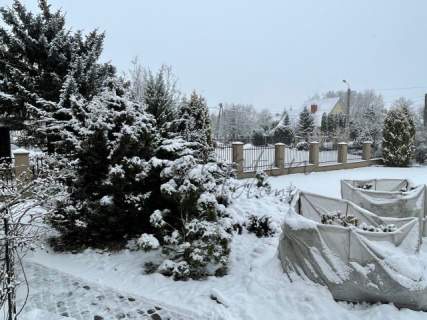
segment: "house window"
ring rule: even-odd
[[[318,105],[316,104],[312,104],[310,108],[310,112],[312,113],[316,113],[318,109]]]

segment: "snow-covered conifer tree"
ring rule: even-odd
[[[283,119],[283,123],[285,126],[289,126],[290,124],[290,120],[288,112],[285,109],[284,114],[282,118]]]
[[[76,91],[85,98],[90,98],[100,91],[101,83],[115,71],[111,65],[101,65],[97,62],[102,50],[104,35],[94,31],[84,37],[80,32],[71,32],[66,26],[64,13],[60,11],[53,11],[46,0],[39,0],[40,13],[34,14],[28,11],[19,0],[15,0],[11,6],[0,10],[2,21],[0,28],[0,115],[6,118],[13,128],[25,129],[28,133],[28,139],[34,141],[41,146],[48,144],[52,152],[54,148],[52,144],[58,140],[58,134],[62,122],[72,114],[65,111],[65,105],[59,103],[63,93],[67,92],[71,95],[71,89]],[[65,80],[74,75],[74,88],[70,88],[71,82]]]
[[[205,161],[207,161],[209,156],[212,152],[212,132],[207,104],[205,98],[193,91],[189,99],[184,98],[181,104],[178,108],[177,117],[175,124],[177,128],[177,133],[183,137],[185,141],[196,142],[200,145],[198,149],[199,153],[198,156]]]
[[[384,120],[383,139],[383,157],[385,165],[394,166],[406,166],[409,164],[414,148],[414,133],[412,132],[411,123],[406,112],[401,108],[394,108],[388,112]]]
[[[128,100],[123,87],[118,81],[111,81],[110,87],[98,96],[94,98],[88,106],[88,115],[85,121],[85,126],[81,128],[80,136],[84,137],[77,155],[78,160],[77,175],[70,198],[65,202],[60,204],[57,211],[50,218],[51,224],[61,232],[63,240],[69,244],[78,245],[102,245],[111,241],[119,242],[124,240],[125,235],[132,236],[151,229],[149,221],[150,212],[147,205],[153,186],[151,182],[151,167],[149,161],[153,155],[158,139],[154,121],[151,116],[143,111],[140,106]]]
[[[307,141],[309,137],[313,132],[314,128],[314,121],[313,117],[310,113],[306,107],[305,107],[299,116],[298,130],[298,134],[302,137]]]
[[[143,86],[144,90],[143,94],[144,98],[144,104],[147,112],[153,115],[156,120],[158,128],[160,129],[162,135],[166,136],[171,129],[170,126],[176,115],[176,109],[179,95],[176,86],[176,81],[171,71],[171,68],[163,65],[156,74],[150,71],[145,72]]]
[[[323,134],[327,134],[328,132],[328,117],[327,113],[324,112],[322,115],[321,122],[321,131]]]
[[[335,114],[329,114],[327,120],[328,133],[332,136],[336,134],[338,126],[337,123],[337,119]]]
[[[225,168],[215,162],[202,163],[195,155],[198,145],[194,142],[189,142],[179,138],[164,139],[157,151],[157,158],[153,159],[153,166],[157,165],[161,182],[157,197],[154,190],[152,196],[162,200],[157,202],[158,208],[152,214],[150,220],[152,224],[156,229],[155,235],[167,250],[169,259],[165,260],[159,267],[159,272],[172,276],[176,279],[199,278],[211,275],[223,275],[227,269],[231,228],[230,220],[227,216],[226,206],[230,200],[228,190],[224,184],[227,178]]]
[[[288,145],[294,142],[295,137],[295,133],[291,126],[285,123],[289,123],[289,117],[286,113],[282,119],[281,119],[277,125],[271,132],[271,134],[275,143],[284,143]]]

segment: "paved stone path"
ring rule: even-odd
[[[30,311],[34,309],[42,309],[61,316],[70,317],[77,320],[143,319],[156,320],[195,320],[199,318],[194,315],[185,315],[161,306],[141,297],[120,292],[112,289],[88,282],[68,274],[34,263],[27,262],[25,268],[26,273],[30,284],[30,297],[25,307],[24,311]],[[20,304],[18,299],[18,309]]]

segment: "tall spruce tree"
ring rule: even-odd
[[[205,161],[207,161],[213,150],[212,134],[209,113],[205,98],[193,91],[189,99],[184,98],[178,109],[177,116],[177,131],[186,141],[199,143],[198,156]]]
[[[328,117],[327,113],[324,112],[322,115],[321,122],[321,132],[324,134],[328,134]]]
[[[383,155],[384,163],[389,166],[396,166],[401,167],[409,164],[414,148],[414,132],[412,132],[411,123],[406,112],[401,108],[394,108],[388,112],[384,120],[383,139]]]
[[[29,12],[19,0],[15,0],[10,8],[4,7],[0,9],[2,21],[0,28],[0,117],[7,120],[13,128],[26,129],[29,139],[43,147],[48,142],[52,152],[52,143],[60,140],[66,121],[73,117],[73,112],[66,111],[66,103],[60,104],[62,98],[69,99],[70,95],[77,95],[77,99],[82,98],[89,99],[98,93],[103,82],[114,73],[114,68],[110,64],[102,65],[97,62],[102,50],[104,34],[94,31],[85,36],[80,32],[71,32],[65,25],[65,15],[61,10],[53,11],[46,0],[39,0],[39,8],[40,12],[36,14]],[[74,77],[74,83],[67,81],[70,77]]]
[[[289,126],[290,124],[290,118],[288,113],[285,109],[284,114],[282,118],[283,118],[283,123],[285,126]]]
[[[298,134],[302,137],[307,141],[312,133],[313,133],[314,127],[314,121],[313,117],[310,113],[306,107],[302,110],[302,111],[299,116],[298,130]]]
[[[162,136],[167,136],[171,128],[170,126],[175,118],[179,93],[176,89],[176,82],[170,68],[166,66],[162,66],[156,74],[150,71],[145,72],[144,76],[143,91],[143,98],[145,107],[147,112],[153,115],[156,120],[158,128],[160,129]]]
[[[328,115],[327,120],[328,133],[331,135],[335,135],[337,131],[338,128],[337,119],[336,115],[331,113],[331,114]]]

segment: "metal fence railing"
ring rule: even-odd
[[[363,159],[363,152],[361,148],[352,149],[354,148],[348,150],[347,159],[347,161],[353,162],[355,161],[359,161]]]
[[[285,167],[302,166],[307,165],[309,162],[309,151],[307,150],[299,150],[295,148],[285,148],[285,155],[284,157]]]
[[[215,148],[215,156],[217,161],[222,162],[229,164],[233,163],[232,158],[232,149],[231,145],[221,145],[216,147]]]
[[[338,150],[336,149],[334,150],[324,150],[319,152],[319,163],[336,163],[338,160]]]
[[[15,178],[15,169],[14,165],[13,158],[1,158],[0,161],[0,193],[2,193],[14,186]]]
[[[276,150],[284,150],[282,149],[276,149],[281,147],[279,146],[275,147],[275,145],[257,146],[247,144],[242,146],[243,150],[243,171],[247,172],[252,171],[273,169],[276,165]],[[310,153],[308,143],[306,146],[301,144],[301,146],[285,146],[284,151],[284,166],[285,168],[306,166],[309,165]],[[338,163],[338,145],[330,144],[326,146],[322,145],[318,155],[319,164]],[[231,164],[233,163],[233,147],[230,145],[223,145],[221,144],[216,146],[215,151],[216,160]],[[361,147],[360,148],[350,147],[347,152],[347,161],[352,162],[363,161],[363,151]]]
[[[254,147],[250,147],[245,147],[243,150],[243,171],[252,171],[272,169],[275,163],[275,146],[260,146]]]

